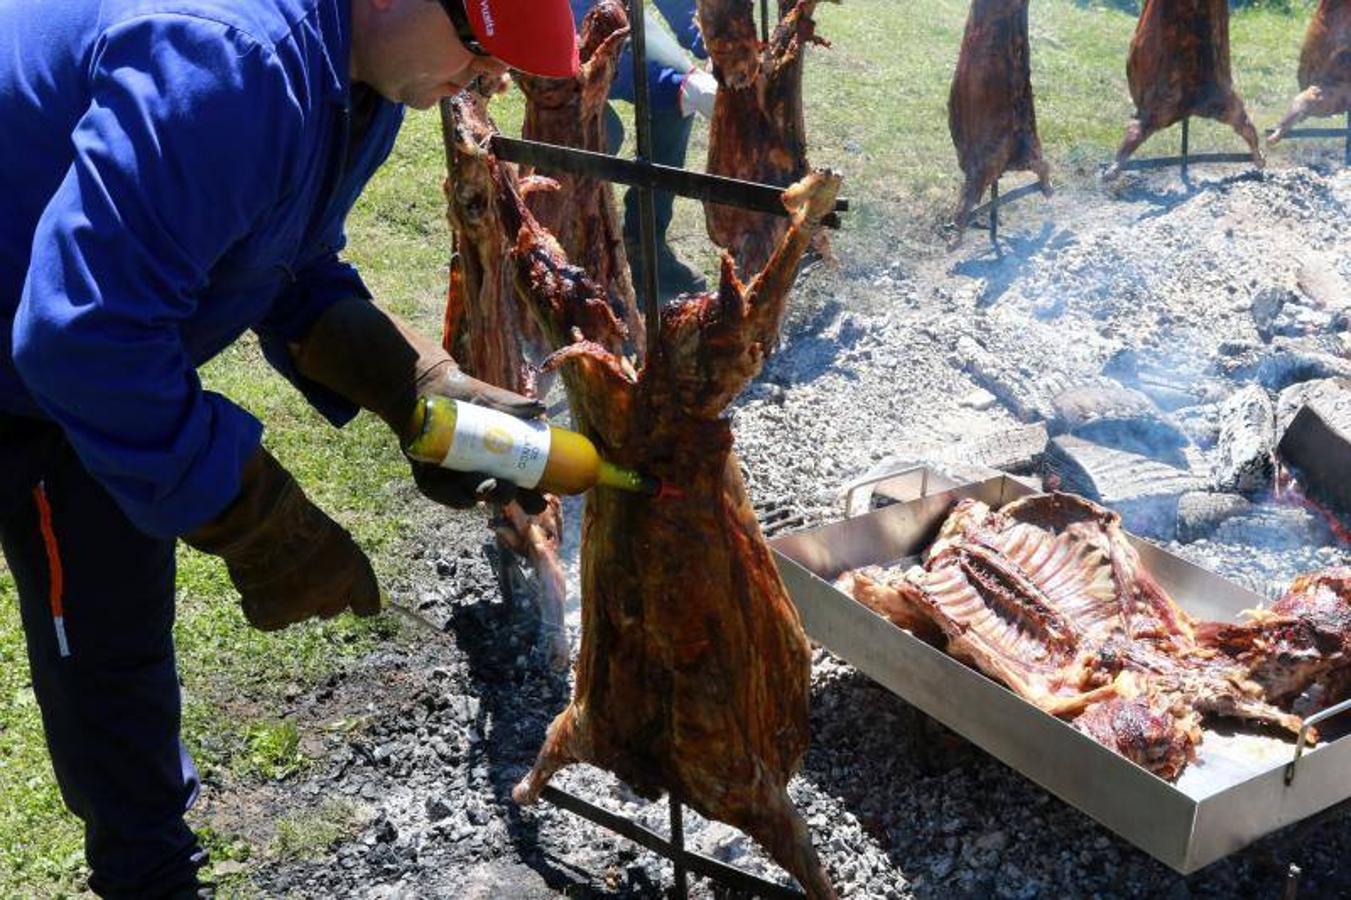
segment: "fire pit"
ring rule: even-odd
[[[1166,782],[862,606],[830,583],[839,573],[867,565],[903,563],[919,557],[957,501],[968,496],[997,507],[1033,492],[1026,484],[1002,474],[961,485],[925,467],[891,475],[878,491],[901,502],[830,525],[772,541],[781,572],[810,637],[885,687],[1178,872],[1188,874],[1243,847],[1266,834],[1319,812],[1351,795],[1351,784],[1341,775],[1351,758],[1351,740],[1341,736],[1334,719],[1351,701],[1307,718],[1305,727],[1318,724],[1325,741],[1307,748],[1303,732],[1298,739],[1228,728],[1224,723],[1207,723],[1198,758],[1175,783]],[[1258,606],[1264,598],[1134,536],[1130,539],[1153,575],[1181,606],[1200,619],[1235,620],[1240,611]]]

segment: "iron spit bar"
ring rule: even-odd
[[[1345,139],[1344,160],[1344,165],[1351,167],[1351,111],[1347,111],[1346,116],[1346,127],[1341,129],[1333,128],[1296,128],[1284,133],[1282,140],[1293,139],[1312,139],[1341,138]]]
[[[639,824],[549,784],[541,793],[541,798],[561,809],[588,820],[645,848],[675,863],[679,873],[682,868],[720,883],[732,889],[770,900],[802,900],[805,896],[801,891],[776,884],[707,856],[685,849],[683,841],[683,827],[676,829],[677,822],[683,826],[679,801],[672,801],[673,838],[669,840]]]
[[[788,216],[781,199],[784,188],[617,157],[601,153],[534,141],[495,135],[492,144],[493,154],[507,161],[533,166],[543,172],[564,172],[627,185],[654,189],[701,201],[709,201],[759,212]],[[837,213],[849,211],[849,199],[841,198],[836,200],[835,211],[822,220],[827,227],[837,228],[841,225]]]

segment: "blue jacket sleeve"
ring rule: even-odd
[[[159,14],[126,21],[101,36],[90,64],[90,104],[72,134],[74,161],[37,225],[31,262],[14,325],[14,363],[38,403],[63,429],[84,464],[141,530],[163,538],[185,533],[220,512],[239,492],[241,467],[259,444],[262,427],[254,418],[222,397],[204,391],[180,338],[179,325],[192,316],[212,265],[279,197],[288,177],[280,160],[294,159],[299,120],[284,73],[269,51],[238,31],[200,18]]]
[[[679,44],[699,60],[708,60],[708,55],[698,26],[695,0],[655,0],[655,5],[670,26]]]
[[[371,295],[354,267],[340,259],[335,251],[323,256],[298,273],[295,280],[274,305],[272,313],[255,328],[264,356],[272,366],[298,389],[311,405],[333,425],[341,427],[357,415],[359,407],[331,390],[303,376],[298,370],[291,355],[290,346],[300,342],[323,312],[338,301],[354,297],[371,299]]]

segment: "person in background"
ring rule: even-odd
[[[710,118],[717,90],[717,80],[696,62],[708,59],[696,21],[695,0],[655,0],[654,5],[671,28],[670,34],[651,17],[646,20],[646,48],[652,124],[653,163],[676,167],[684,167],[695,114]],[[706,279],[670,246],[667,236],[673,213],[675,195],[668,193],[654,194],[659,285],[663,298],[707,289]],[[638,251],[639,239],[638,193],[631,189],[624,196],[624,237],[635,283],[641,283],[641,256]],[[631,49],[627,46],[621,57],[610,94],[611,98],[632,102],[635,95]],[[626,133],[623,121],[611,105],[607,108],[606,123],[610,154],[618,154]],[[580,23],[595,0],[570,0],[575,20]]]
[[[196,370],[251,328],[266,358],[335,426],[369,409],[403,438],[418,395],[437,394],[524,416],[538,415],[539,404],[467,378],[440,347],[375,306],[357,271],[341,259],[347,213],[393,146],[407,106],[425,110],[478,78],[498,78],[511,66],[547,77],[570,77],[578,70],[575,26],[567,0],[46,0],[0,4],[0,428],[0,538],[17,587],[32,679],[55,776],[66,804],[84,823],[90,888],[100,896],[141,900],[199,897],[203,851],[183,816],[200,789],[197,773],[180,739],[180,690],[173,643],[176,539],[222,559],[250,624],[265,631],[340,612],[375,615],[382,605],[372,565],[348,532],[310,502],[293,477],[261,445],[262,423],[229,399],[204,389]],[[414,464],[412,475],[425,496],[452,507],[507,499],[511,490],[484,477]],[[543,502],[524,490],[515,497],[538,512]]]

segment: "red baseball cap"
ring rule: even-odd
[[[469,49],[501,60],[511,67],[530,74],[556,78],[573,78],[580,68],[576,31],[569,0],[441,0],[448,10],[462,2],[467,23],[478,45]]]

